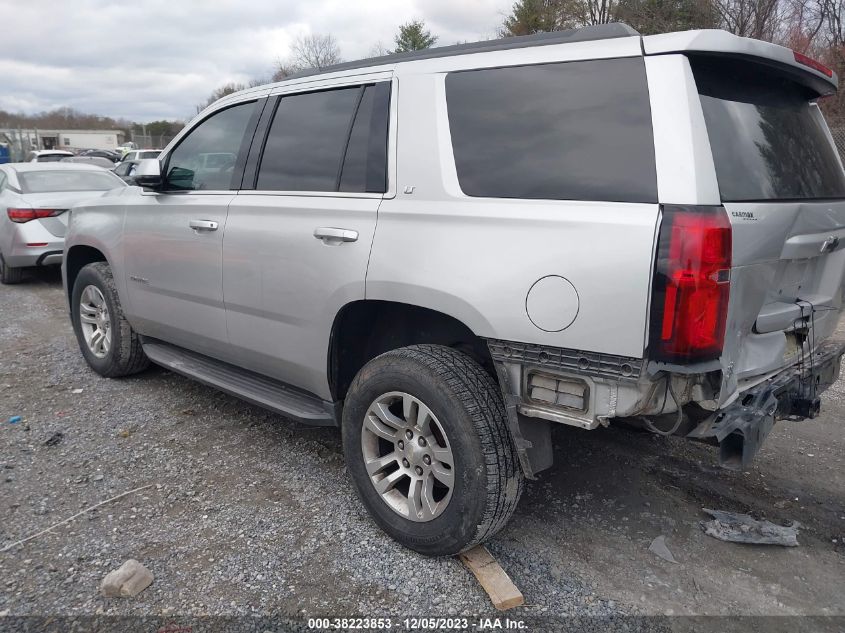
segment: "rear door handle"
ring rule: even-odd
[[[197,231],[216,231],[218,228],[218,222],[205,220],[191,220],[189,223],[189,227]]]
[[[320,227],[314,230],[314,237],[321,240],[327,244],[334,244],[344,242],[353,242],[358,240],[358,232],[353,230],[347,229],[327,227]]]

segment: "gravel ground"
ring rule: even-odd
[[[378,530],[357,499],[345,472],[337,430],[304,427],[156,367],[131,379],[103,380],[86,367],[72,334],[58,276],[45,271],[19,286],[0,288],[0,504],[0,548],[123,492],[149,485],[0,555],[0,616],[274,616],[306,623],[308,617],[458,615],[498,616],[474,578],[456,559],[427,559],[397,545]],[[617,428],[589,433],[563,427],[554,434],[557,465],[529,487],[512,522],[488,546],[525,595],[527,604],[507,615],[531,620],[534,631],[572,626],[609,630],[684,628],[678,620],[626,618],[632,615],[845,615],[840,586],[845,571],[842,413],[845,389],[838,382],[821,420],[776,429],[750,473],[726,473],[715,468],[716,454],[708,448]],[[805,525],[795,549],[749,547],[719,542],[704,536],[697,525],[702,505],[730,510],[753,510],[774,519],[798,518]],[[137,558],[155,574],[155,583],[134,599],[105,599],[96,591],[103,576],[129,558]],[[667,563],[648,552],[649,542],[663,533],[679,564]],[[19,424],[6,422],[11,415],[23,416]]]

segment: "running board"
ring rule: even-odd
[[[147,339],[142,344],[144,351],[151,361],[166,368],[254,404],[304,423],[316,426],[337,426],[338,414],[336,405],[283,383],[218,360],[158,341]]]

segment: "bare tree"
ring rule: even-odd
[[[299,35],[292,45],[292,56],[290,66],[300,69],[312,68],[321,69],[338,63],[342,61],[338,44],[332,34],[320,34]]]
[[[230,94],[237,92],[246,88],[244,84],[234,82],[230,82],[216,89],[209,95],[204,103],[196,105],[196,112],[198,113],[219,99]]]
[[[819,36],[825,26],[828,6],[834,0],[786,0],[786,7],[783,17],[783,31],[780,35],[779,42],[793,49],[803,53],[815,53]]]
[[[587,0],[583,3],[585,11],[585,14],[581,21],[582,24],[587,25],[606,24],[615,20],[615,14],[616,2],[613,0]]]
[[[369,49],[368,57],[380,57],[388,55],[392,53],[392,51],[386,47],[382,41],[378,41]]]
[[[714,6],[720,17],[723,28],[737,35],[763,40],[772,41],[777,33],[785,4],[778,0],[714,0]]]
[[[270,81],[279,82],[296,73],[300,69],[292,67],[290,64],[279,61]]]

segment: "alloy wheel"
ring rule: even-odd
[[[390,508],[407,519],[417,522],[431,521],[443,513],[451,498],[455,483],[453,454],[443,427],[429,408],[419,399],[405,392],[388,392],[375,399],[366,412],[361,435],[361,446],[366,470],[375,489]]]
[[[100,289],[93,285],[89,285],[84,288],[80,296],[79,310],[80,322],[84,339],[89,350],[98,358],[105,358],[110,349],[112,340],[110,316],[107,303]]]

